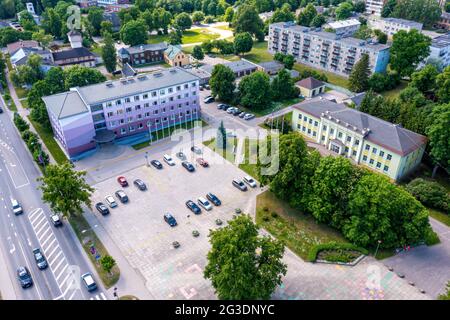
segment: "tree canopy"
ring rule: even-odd
[[[232,70],[228,67],[222,64],[218,64],[214,66],[212,72],[211,77],[209,81],[210,86],[212,95],[218,97],[220,101],[229,102],[233,101],[235,87],[234,80],[235,80],[235,76]]]

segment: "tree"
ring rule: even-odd
[[[405,188],[410,193],[425,206],[439,210],[444,212],[449,213],[450,205],[450,197],[445,187],[434,181],[431,181],[420,178],[416,178],[407,184]]]
[[[363,54],[360,59],[353,67],[351,73],[349,77],[349,86],[350,90],[358,93],[367,90],[369,86],[369,78],[371,71],[369,65],[369,57],[367,54]]]
[[[230,220],[228,225],[220,229],[210,231],[209,237],[212,247],[207,256],[208,263],[204,271],[204,277],[210,279],[219,299],[228,300],[257,299],[269,299],[277,286],[282,283],[281,278],[287,271],[287,267],[282,261],[284,250],[283,243],[268,236],[259,236],[257,227],[249,216],[243,215]]]
[[[240,5],[236,13],[233,20],[233,25],[235,29],[235,34],[243,33],[244,32],[248,32],[256,38],[260,42],[264,40],[264,31],[263,33],[264,24],[253,6],[245,4]]]
[[[71,214],[79,214],[83,211],[82,206],[85,205],[89,207],[91,206],[91,201],[90,197],[94,189],[88,184],[84,180],[86,173],[85,171],[78,171],[74,170],[69,162],[65,162],[59,165],[51,164],[46,167],[46,174],[37,180],[43,183],[38,188],[43,191],[42,200],[47,203],[48,203],[53,211],[62,213],[65,216],[70,217]]]
[[[386,44],[388,39],[387,34],[381,31],[382,30],[375,29],[373,32],[373,34],[377,37],[377,41],[381,44]]]
[[[205,16],[203,12],[201,11],[194,11],[192,15],[192,19],[193,23],[198,24],[205,19]]]
[[[20,18],[19,21],[24,30],[31,31],[35,31],[37,26],[35,21],[33,17],[29,12],[25,10],[19,13]]]
[[[415,87],[424,94],[428,93],[435,90],[436,82],[436,78],[439,73],[438,72],[435,66],[431,65],[427,65],[419,70],[411,74],[411,81],[409,85]]]
[[[381,13],[381,16],[385,18],[390,16],[394,10],[397,4],[397,0],[387,0],[383,6]]]
[[[218,129],[217,130],[216,143],[218,148],[222,150],[226,150],[227,144],[227,133],[222,120],[221,123]]]
[[[102,35],[106,34],[104,33],[108,33],[112,34],[113,32],[113,26],[112,22],[108,21],[109,20],[105,20],[101,22],[100,33]]]
[[[338,7],[335,11],[336,19],[339,20],[344,20],[349,18],[352,14],[353,7],[351,3],[347,2],[342,2]]]
[[[3,0],[0,7],[0,17],[1,19],[5,19],[14,18],[16,12],[15,1],[13,0]]]
[[[322,25],[326,23],[326,19],[324,15],[320,14],[319,14],[315,16],[311,22],[311,27],[315,27],[317,28],[322,26]]]
[[[33,33],[32,36],[32,40],[37,41],[41,46],[45,48],[49,46],[49,45],[53,40],[53,36],[49,34],[45,34],[44,30],[40,29],[39,31]]]
[[[215,97],[217,96],[220,101],[227,102],[231,102],[234,97],[235,83],[234,85],[235,76],[232,70],[228,67],[222,64],[218,64],[214,66],[209,83],[211,90],[212,95]]]
[[[432,40],[415,29],[413,29],[408,32],[401,30],[393,35],[393,43],[390,50],[390,67],[402,76],[409,76],[417,69],[417,65],[427,57],[430,51],[429,47]],[[408,51],[404,49],[408,47]]]
[[[182,31],[179,29],[175,29],[169,34],[169,38],[168,42],[172,45],[178,45],[182,43]]]
[[[59,39],[62,35],[62,31],[63,23],[62,19],[59,15],[54,8],[47,8],[43,14],[42,16],[43,20],[42,21],[42,25],[47,34],[50,34]]]
[[[432,176],[434,177],[439,166],[450,170],[450,102],[433,108],[431,115],[432,123],[427,129],[427,135],[429,139],[430,155],[435,165]]]
[[[271,23],[294,21],[295,19],[295,15],[291,10],[291,6],[287,3],[285,3],[281,8],[277,8],[273,14],[270,20]]]
[[[164,9],[164,8],[159,7],[153,11],[153,16],[154,26],[156,30],[162,30],[166,35],[168,32],[168,26],[170,25],[172,18],[172,14]]]
[[[442,11],[440,7],[438,2],[434,0],[398,0],[396,5],[391,15],[389,16],[393,17],[405,19],[420,22],[427,26],[431,26],[440,19],[441,13]]]
[[[64,68],[65,87],[67,91],[71,88],[79,86],[84,86],[98,83],[106,81],[106,77],[99,71],[95,69],[90,68],[79,65],[75,65],[65,69]]]
[[[146,43],[148,37],[147,34],[147,28],[145,24],[142,20],[135,20],[128,22],[121,27],[120,31],[120,35],[122,42],[131,46],[134,46]]]
[[[295,62],[295,59],[293,55],[287,54],[283,59],[283,63],[286,69],[291,70],[292,70],[293,67]]]
[[[450,101],[450,66],[447,66],[442,73],[438,74],[436,78],[436,89],[437,87],[436,95],[438,98],[440,103],[449,103]]]
[[[253,40],[251,34],[247,32],[243,32],[245,33],[239,33],[235,35],[234,42],[234,50],[236,54],[241,55],[239,54],[250,52],[252,48],[253,44]]]
[[[104,41],[104,45],[101,52],[102,54],[102,58],[105,65],[106,70],[110,73],[114,72],[116,68],[117,58],[116,50],[114,45],[114,41],[111,34],[109,33],[104,33],[103,35]]]
[[[354,11],[361,13],[364,13],[366,8],[365,2],[363,1],[356,1],[354,5]]]
[[[192,26],[192,21],[190,17],[187,13],[184,12],[177,15],[174,20],[174,24],[176,28],[182,31],[184,31],[191,28]]]
[[[282,69],[273,79],[271,83],[271,90],[273,94],[273,98],[278,101],[290,99],[296,97],[298,97],[299,93],[299,89],[295,85],[295,83],[286,69]]]
[[[309,3],[306,7],[306,8],[301,11],[298,16],[297,20],[298,24],[303,26],[308,27],[310,26],[314,18],[316,17],[317,13],[317,12],[313,4],[311,3]]]
[[[234,9],[232,7],[228,7],[225,12],[224,19],[224,21],[229,22],[229,23],[233,21],[234,15]]]
[[[103,20],[103,9],[102,9],[98,7],[91,7],[88,12],[87,19],[92,27],[93,27],[94,32],[94,36],[100,35],[101,24]]]
[[[257,71],[253,73],[242,78],[239,84],[240,102],[242,106],[253,109],[258,110],[264,109],[266,107],[271,103],[270,79],[268,75],[262,71]]]
[[[57,93],[65,91],[65,77],[63,69],[59,67],[52,67],[46,74],[44,79],[53,93]]]
[[[195,46],[194,47],[192,53],[192,57],[198,61],[204,59],[204,54],[201,46],[197,45]]]
[[[212,41],[211,40],[208,40],[204,41],[201,45],[202,50],[207,53],[209,53],[213,50],[214,46]]]
[[[111,272],[111,271],[116,264],[116,261],[109,255],[105,255],[100,259],[100,263],[104,271],[108,273],[109,275]]]

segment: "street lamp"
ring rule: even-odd
[[[382,242],[381,240],[376,241],[378,242],[376,250],[374,256],[375,259],[380,245]]]
[[[146,150],[144,157],[145,157],[147,166],[150,166],[148,159],[148,153]]]

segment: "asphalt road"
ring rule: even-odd
[[[98,299],[102,300],[108,299],[104,293],[105,289],[101,285],[100,280],[73,232],[65,220],[62,228],[55,228],[49,219],[50,211],[47,205],[42,202],[37,180],[41,174],[15,127],[12,121],[12,113],[7,111],[2,98],[0,104],[4,112],[0,116],[0,249],[6,262],[6,266],[0,266],[0,272],[9,274],[14,293],[8,296],[15,296],[17,300],[40,299]],[[27,266],[31,273],[34,283],[33,287],[23,290],[18,283],[16,272],[18,266]],[[97,291],[90,293],[81,285],[79,275],[90,271],[94,276],[99,287]],[[34,260],[32,249],[40,247],[49,262],[49,267],[44,270],[39,270]],[[21,205],[24,211],[22,215],[15,216],[11,208],[11,198],[16,199]]]

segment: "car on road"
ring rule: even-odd
[[[244,182],[250,186],[250,187],[255,188],[257,187],[256,181],[250,176],[245,176],[243,179]]]
[[[126,194],[123,190],[119,190],[115,192],[116,197],[120,200],[121,203],[127,203],[129,200],[128,196]]]
[[[209,163],[205,160],[202,158],[197,158],[197,163],[203,167],[208,167],[209,165]]]
[[[110,213],[109,210],[105,204],[101,202],[97,202],[95,206],[96,208],[99,212],[101,214],[104,216]]]
[[[238,117],[239,115],[239,118],[244,118],[244,117],[246,113],[244,111],[240,113],[239,113]]]
[[[175,164],[175,163],[171,156],[167,154],[166,153],[163,157],[163,160],[170,166],[174,166]]]
[[[120,175],[117,179],[118,183],[123,187],[127,187],[128,185],[128,183],[125,177],[121,176]]]
[[[196,146],[192,146],[191,149],[191,151],[197,154],[202,154],[202,150],[198,147]]]
[[[160,161],[156,160],[152,160],[151,163],[154,167],[158,169],[162,169],[163,167]]]
[[[22,214],[23,212],[23,210],[19,203],[16,199],[11,199],[11,204],[13,213],[16,215]]]
[[[58,214],[54,213],[50,216],[50,218],[52,222],[55,227],[62,226],[62,222],[60,216]]]
[[[46,259],[39,248],[36,248],[32,250],[35,260],[37,265],[40,270],[46,269],[48,266],[47,260]]]
[[[176,226],[177,225],[177,221],[176,220],[173,216],[173,215],[169,213],[165,213],[164,216],[164,221],[170,225],[172,227]]]
[[[254,116],[256,115],[252,114],[247,113],[247,115],[246,113],[243,119],[246,120],[250,120],[256,117]]]
[[[208,211],[212,209],[213,208],[210,202],[206,199],[202,197],[199,197],[197,200],[198,204],[206,210]]]
[[[81,275],[81,279],[84,285],[89,292],[95,291],[97,289],[97,285],[91,273],[84,273],[86,274]]]
[[[109,195],[105,197],[105,200],[107,204],[108,204],[110,208],[114,208],[118,206],[114,198],[110,195]]]
[[[0,106],[0,114],[3,113],[3,110]]]
[[[187,161],[183,161],[182,164],[183,167],[190,172],[191,172],[195,171],[195,167],[189,162]]]
[[[22,288],[27,288],[32,286],[33,284],[33,282],[32,277],[30,272],[26,266],[20,266],[17,270],[17,275],[19,283],[20,284]]]
[[[194,202],[191,200],[187,200],[185,204],[186,204],[187,208],[191,210],[194,214],[200,214],[201,212],[201,210],[199,206]]]
[[[233,179],[232,181],[232,185],[239,189],[239,190],[243,191],[247,191],[247,187],[241,180],[237,179]]]
[[[219,206],[221,205],[221,201],[220,200],[217,196],[212,193],[207,193],[206,196],[207,199],[212,202],[215,206]]]
[[[212,96],[208,96],[204,98],[203,102],[206,104],[208,104],[214,102],[214,98]]]
[[[180,151],[181,152],[176,153],[177,158],[178,158],[183,161],[184,160],[186,160],[186,157],[184,153]]]
[[[135,179],[133,182],[133,183],[139,190],[144,191],[148,188],[147,187],[145,183],[140,179]]]

